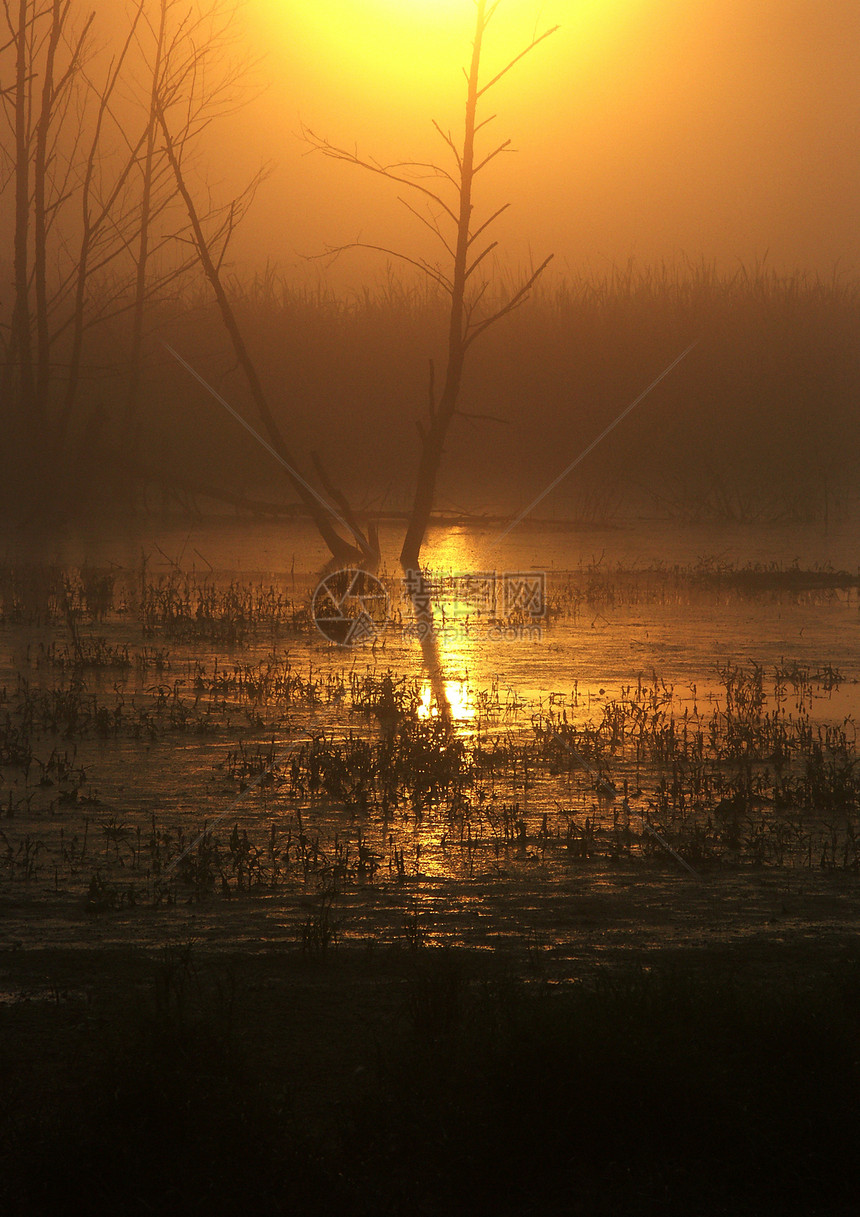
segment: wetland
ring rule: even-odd
[[[365,640],[351,647],[330,643],[313,617],[324,564],[306,525],[203,520],[57,539],[39,561],[9,553],[2,571],[0,899],[4,908],[0,981],[10,1095],[3,1126],[11,1192],[22,1213],[59,1202],[48,1183],[26,1201],[33,1154],[61,1155],[64,1177],[99,1181],[92,1212],[109,1212],[127,1171],[134,1179],[128,1211],[145,1212],[159,1190],[139,1165],[161,1154],[175,1208],[233,1212],[253,1176],[272,1211],[329,1212],[348,1201],[357,1212],[466,1211],[650,1212],[754,1211],[762,1196],[750,1173],[763,1145],[779,1160],[796,1133],[775,1094],[798,1085],[830,1131],[815,1134],[796,1191],[809,1211],[841,1211],[848,1174],[832,1165],[857,1117],[845,1080],[853,1076],[860,840],[856,742],[858,585],[852,527],[720,530],[639,521],[582,529],[527,525],[495,549],[491,522],[446,523],[430,535],[426,563],[449,716],[441,714],[398,576],[380,569],[387,610]],[[720,1150],[684,1129],[683,1111],[712,1110],[728,1070],[730,1111],[715,1117],[743,1169],[726,1180]],[[605,1085],[633,1088],[621,1125],[636,1142],[634,1174],[618,1178]],[[676,1140],[668,1150],[642,1137],[649,1111]],[[497,1151],[511,1158],[511,1200],[488,1165]],[[827,1055],[815,1080],[798,1081],[797,1054]],[[768,1098],[741,1079],[757,1053]],[[63,1137],[68,1100],[79,1109],[81,1137]],[[140,1145],[133,1161],[114,1144],[113,1124]],[[845,1121],[835,1137],[830,1103],[836,1078]],[[529,1162],[551,1156],[530,1200]],[[527,1118],[511,1106],[517,1086],[535,1102]],[[828,1169],[827,1208],[808,1208]],[[111,1164],[89,1145],[96,1133],[111,1147]]]

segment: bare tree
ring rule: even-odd
[[[494,114],[479,120],[479,103],[508,72],[559,27],[553,27],[538,35],[485,83],[480,81],[485,33],[502,0],[476,0],[476,19],[470,66],[467,72],[464,131],[460,143],[434,120],[433,124],[453,160],[451,169],[437,163],[411,162],[386,165],[336,145],[305,128],[305,139],[324,155],[378,175],[413,192],[430,205],[430,218],[402,198],[409,211],[430,229],[446,255],[440,265],[396,250],[359,241],[328,250],[329,257],[349,248],[369,248],[393,256],[418,269],[449,296],[446,370],[440,395],[436,395],[432,362],[427,416],[417,422],[420,440],[420,455],[412,507],[400,556],[411,601],[425,668],[441,722],[450,725],[452,714],[445,684],[444,664],[434,626],[432,589],[420,568],[420,555],[433,507],[445,442],[458,408],[466,356],[474,341],[492,325],[522,304],[551,260],[552,254],[498,304],[487,306],[490,282],[484,275],[488,257],[499,244],[486,234],[510,204],[504,203],[479,222],[475,220],[473,195],[476,177],[499,156],[511,150],[508,138],[479,153],[476,138],[494,119]],[[427,185],[428,181],[441,183],[439,190]]]
[[[336,503],[339,510],[333,509],[299,472],[296,459],[289,449],[274,415],[223,282],[221,272],[225,242],[223,233],[207,234],[183,172],[181,162],[162,107],[157,103],[157,113],[167,153],[178,189],[185,204],[195,249],[213,294],[238,362],[245,376],[251,395],[265,426],[274,453],[286,471],[293,486],[315,523],[333,558],[339,562],[357,561],[375,563],[378,558],[378,542],[363,533],[345,497],[331,486],[318,455],[314,459],[323,488]],[[231,203],[228,209],[231,217],[246,205],[251,191]],[[343,525],[354,543],[342,537],[335,527],[336,520]],[[228,228],[226,236],[227,241],[233,228]],[[223,245],[219,251],[219,237]]]
[[[166,151],[157,139],[159,106],[179,116],[174,123],[174,146],[189,157],[206,125],[236,106],[237,81],[243,66],[223,62],[233,8],[223,0],[207,0],[192,9],[180,0],[134,0],[120,45],[113,55],[95,45],[95,16],[86,13],[76,26],[81,0],[0,0],[7,40],[0,39],[0,97],[6,129],[0,131],[0,187],[14,183],[14,301],[8,321],[0,320],[5,366],[0,370],[7,435],[16,434],[19,465],[39,449],[38,462],[53,461],[58,472],[69,469],[69,428],[77,416],[90,336],[112,319],[131,312],[130,375],[125,411],[126,437],[137,408],[147,307],[198,266],[196,252],[180,239],[184,210]],[[231,212],[223,222],[232,231],[240,216]],[[42,477],[38,495],[43,498],[47,480]],[[23,473],[21,488],[33,480]]]
[[[170,171],[171,183],[183,205],[187,221],[186,228],[195,258],[208,282],[235,355],[264,428],[270,448],[287,473],[290,482],[336,562],[375,565],[380,557],[376,529],[363,530],[345,495],[332,484],[318,452],[311,455],[322,494],[300,470],[299,463],[288,444],[269,399],[224,282],[223,270],[228,244],[266,172],[262,170],[240,194],[222,205],[200,209],[186,169],[186,154],[200,121],[186,82],[203,76],[211,52],[212,38],[197,42],[184,31],[187,55],[178,57],[174,47],[165,47],[163,28],[158,28],[155,61],[165,55],[169,70],[154,73],[146,163],[163,157]],[[146,229],[142,227],[137,282],[144,273]],[[205,114],[209,122],[213,106],[213,93],[207,88]],[[160,0],[162,17],[175,6],[177,0]],[[155,129],[161,137],[156,145]],[[135,331],[140,322],[135,316]]]
[[[156,222],[177,201],[180,229],[184,229],[185,203],[177,184],[168,149],[159,141],[160,113],[170,116],[171,148],[179,160],[190,159],[204,129],[239,108],[245,91],[241,81],[252,65],[245,59],[225,56],[232,39],[231,29],[235,10],[217,0],[192,12],[183,0],[154,0],[155,16],[148,11],[136,34],[138,57],[145,66],[149,92],[142,100],[145,110],[144,146],[137,165],[140,208],[138,231],[134,245],[134,280],[130,372],[123,431],[126,444],[132,440],[139,404],[143,364],[146,310],[152,296],[163,292],[163,278],[151,268],[161,245],[153,230]],[[259,176],[235,204],[203,214],[203,221],[220,216],[223,260],[229,240],[260,180]],[[199,263],[192,241],[192,250],[180,264],[182,272]],[[174,225],[171,238],[180,234]]]
[[[476,0],[476,24],[466,90],[464,134],[459,143],[434,120],[434,127],[445,144],[453,161],[452,169],[439,164],[410,162],[388,166],[336,145],[305,128],[304,135],[311,145],[327,156],[381,176],[416,193],[433,208],[429,219],[404,199],[405,206],[431,231],[446,253],[442,266],[379,246],[359,242],[329,250],[329,255],[357,247],[380,250],[416,267],[449,296],[447,362],[442,389],[437,400],[432,373],[427,417],[417,422],[420,439],[420,457],[412,508],[400,557],[404,570],[418,572],[420,553],[432,510],[445,442],[458,407],[466,355],[475,340],[493,324],[523,303],[550,261],[552,254],[500,303],[486,308],[489,280],[483,277],[487,259],[498,243],[487,238],[488,230],[510,205],[504,203],[483,220],[475,221],[473,195],[476,177],[500,155],[511,150],[508,138],[481,154],[477,150],[477,136],[496,116],[479,119],[479,106],[491,90],[519,62],[559,27],[552,27],[536,37],[489,79],[482,83],[481,68],[485,32],[502,0]],[[433,180],[442,183],[438,190],[426,184]]]

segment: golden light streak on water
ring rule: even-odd
[[[477,715],[473,693],[467,680],[444,680],[444,686],[453,719],[458,724],[467,724],[475,720]],[[438,709],[433,698],[429,681],[422,685],[420,703],[417,710],[418,717],[425,720],[438,717]]]
[[[433,532],[429,539],[427,560],[432,583],[439,591],[433,604],[434,622],[446,694],[454,723],[462,725],[473,723],[477,716],[473,675],[481,666],[480,643],[482,632],[477,620],[477,610],[474,598],[467,593],[465,580],[476,573],[476,551],[474,534],[463,528],[453,527]],[[420,718],[438,717],[438,708],[432,693],[430,681],[424,681],[421,692]]]

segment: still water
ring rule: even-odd
[[[569,528],[524,520],[499,541],[507,522],[431,528],[421,558],[430,566],[470,570],[543,569],[560,572],[596,564],[634,568],[696,564],[705,561],[737,565],[797,564],[802,568],[828,568],[856,572],[860,563],[860,505],[856,504],[826,528],[821,524],[691,524],[643,518],[602,527]],[[136,568],[143,554],[191,567],[243,573],[314,574],[326,564],[329,554],[312,525],[303,520],[253,521],[217,517],[190,522],[165,520],[102,522],[58,530],[49,536],[22,535],[6,537],[5,555],[24,558],[38,553],[42,558],[73,566],[87,561]],[[393,569],[405,529],[402,522],[386,522],[380,527],[382,552]]]
[[[398,600],[399,524],[382,531],[392,624],[353,648],[335,647],[307,623],[306,612],[328,554],[304,522],[256,523],[219,519],[119,527],[8,541],[6,568],[27,562],[63,568],[74,585],[82,569],[109,571],[114,596],[103,616],[47,621],[8,619],[0,630],[0,684],[9,713],[3,764],[4,933],[10,943],[158,942],[167,934],[213,941],[294,940],[320,917],[326,886],[335,887],[340,938],[395,941],[420,923],[427,940],[523,946],[565,961],[658,946],[787,933],[785,907],[805,933],[838,934],[857,914],[856,880],[847,849],[858,809],[848,800],[828,828],[808,811],[778,825],[764,798],[744,806],[744,857],[714,851],[704,826],[731,788],[724,761],[713,761],[694,814],[676,825],[669,810],[669,770],[644,761],[624,743],[586,754],[586,747],[615,720],[687,723],[701,733],[725,711],[727,672],[760,672],[761,711],[852,734],[860,703],[857,587],[718,580],[713,572],[751,568],[857,572],[860,552],[855,525],[713,528],[638,521],[619,527],[573,531],[523,524],[498,543],[499,524],[435,528],[422,556],[437,585],[436,635],[459,746],[503,749],[505,762],[454,795],[421,805],[408,797],[381,814],[358,783],[348,794],[298,788],[289,768],[309,747],[358,766],[360,747],[379,748],[387,729],[382,714],[356,712],[355,688],[377,688],[384,676],[413,693],[419,719],[431,724],[436,709],[418,641],[408,630],[408,602]],[[185,636],[140,628],[140,586],[176,587],[256,588],[305,612],[304,628],[262,625],[241,637]],[[542,606],[500,619],[474,591],[477,574],[495,597],[506,580],[540,579]],[[216,839],[221,841],[221,888],[179,881],[178,857]],[[578,733],[566,763],[535,763],[527,747],[562,727]],[[695,877],[642,830],[644,815],[688,853]],[[102,639],[99,661],[72,671],[72,651]],[[12,753],[26,734],[33,758],[27,771]],[[273,693],[247,694],[264,670]],[[256,888],[242,857],[256,858]],[[166,886],[158,869],[173,866]]]

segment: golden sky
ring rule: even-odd
[[[554,251],[557,269],[603,271],[613,262],[714,259],[730,268],[765,257],[777,268],[860,271],[860,3],[846,0],[503,0],[486,39],[485,64],[493,71],[547,25],[560,30],[523,61],[487,99],[493,137],[512,139],[516,154],[498,160],[479,185],[478,210],[510,200],[512,208],[498,229],[507,262],[517,267]],[[427,254],[424,234],[384,182],[308,152],[298,137],[302,122],[327,138],[384,161],[443,159],[446,152],[430,121],[459,132],[474,12],[472,0],[244,0],[237,18],[240,43],[260,59],[252,77],[258,94],[243,113],[218,132],[209,151],[211,182],[223,190],[267,161],[274,166],[235,252],[245,265],[274,257],[286,270],[315,278],[324,268],[301,258],[329,245],[361,240]],[[348,255],[328,274],[348,280],[382,264]]]

